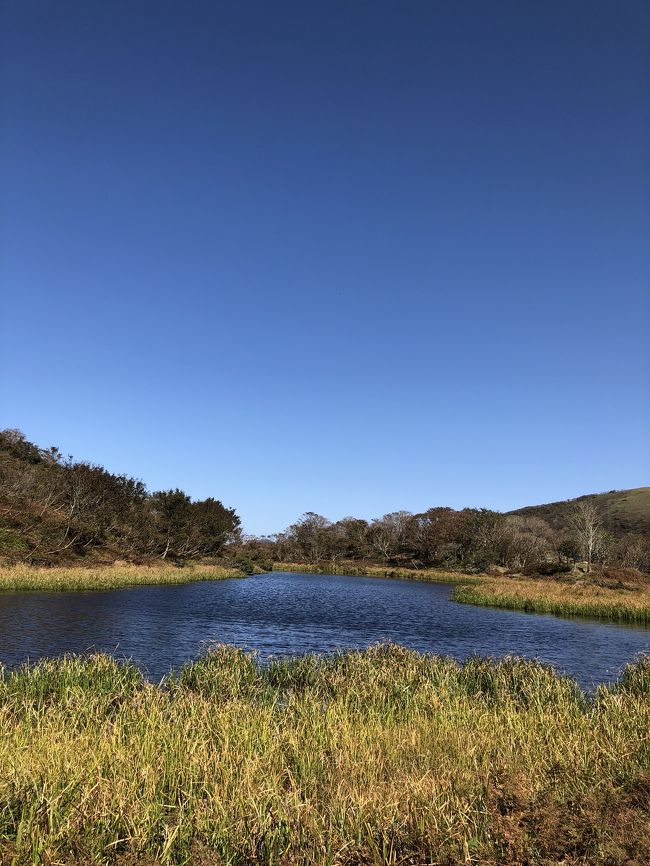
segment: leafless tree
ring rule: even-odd
[[[386,561],[392,559],[399,551],[405,539],[407,529],[412,518],[412,513],[405,511],[398,511],[384,515],[381,519],[374,519],[370,527],[369,538],[372,548]]]
[[[594,558],[602,551],[605,537],[598,507],[593,500],[585,499],[575,503],[570,523],[577,546],[587,564],[587,572],[591,571]]]
[[[552,529],[544,519],[535,516],[515,515],[506,515],[503,540],[503,554],[505,565],[511,568],[522,569],[553,557],[554,549],[554,541]]]

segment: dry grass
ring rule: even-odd
[[[615,621],[637,623],[650,623],[650,581],[618,587],[603,586],[587,581],[566,581],[550,579],[536,579],[521,577],[483,577],[478,583],[456,587],[454,591],[454,599],[459,602],[534,612],[571,616],[577,615],[601,618]]]
[[[272,570],[314,574],[333,574],[376,577],[393,579],[414,580],[448,583],[463,583],[476,581],[476,577],[461,573],[435,569],[418,569],[387,566],[362,565],[357,561],[340,561],[333,566],[326,563],[312,564],[289,562],[274,562]]]
[[[308,657],[258,666],[253,657],[224,646],[182,670],[161,688],[142,682],[138,670],[103,656],[43,662],[0,679],[0,852],[13,864],[153,863],[160,864],[440,864],[598,864],[639,866],[650,861],[650,660],[629,666],[617,684],[587,698],[574,683],[536,662],[506,659],[498,663],[475,658],[461,665],[449,659],[423,656],[392,645],[326,658]]]
[[[170,565],[155,565],[147,566],[126,564],[85,568],[81,567],[50,567],[36,568],[24,565],[17,565],[0,569],[0,591],[24,591],[105,590],[131,586],[154,584],[178,584],[201,580],[217,580],[245,576],[241,570],[212,565],[194,564],[181,568]]]

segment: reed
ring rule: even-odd
[[[650,584],[617,588],[601,586],[591,583],[564,582],[550,579],[510,578],[486,577],[471,585],[467,584],[455,587],[453,597],[457,602],[566,616],[585,616],[605,619],[613,621],[646,624],[650,623]]]
[[[431,582],[452,583],[463,583],[472,582],[479,579],[473,575],[436,569],[420,569],[383,566],[362,565],[354,561],[340,561],[335,564],[322,563],[316,564],[311,564],[288,562],[273,562],[273,570],[324,575],[333,574],[375,577],[406,580],[418,580]]]
[[[191,564],[181,568],[171,565],[127,565],[120,565],[89,567],[43,567],[39,568],[22,565],[0,568],[0,591],[57,591],[80,590],[105,590],[133,586],[156,584],[179,584],[202,580],[217,580],[246,576],[242,570],[213,565]]]
[[[255,657],[232,647],[218,647],[157,685],[144,682],[137,668],[106,656],[70,657],[26,667],[0,676],[0,861],[15,864],[349,864],[616,864],[649,862],[650,659],[641,659],[627,667],[617,682],[586,696],[573,681],[534,661],[474,659],[461,663],[388,645],[326,657],[308,656],[261,665]]]

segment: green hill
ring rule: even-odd
[[[586,495],[574,499],[520,508],[508,513],[525,516],[533,516],[543,518],[556,530],[561,530],[566,527],[574,504],[579,501],[592,500],[597,504],[605,528],[617,537],[630,533],[650,533],[650,486],[624,490],[615,490],[604,493]]]

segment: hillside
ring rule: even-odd
[[[536,517],[544,519],[553,529],[560,531],[566,527],[569,521],[571,512],[577,502],[592,500],[597,506],[605,529],[616,537],[632,533],[645,534],[650,533],[650,487],[641,487],[625,490],[615,490],[604,493],[586,495],[574,499],[524,507],[508,513],[528,517]]]
[[[123,474],[114,474],[100,466],[63,457],[58,448],[42,448],[29,442],[19,430],[2,430],[0,434],[0,562],[27,562],[33,565],[50,565],[71,562],[112,562],[116,560],[135,561],[153,559],[182,561],[219,555],[227,543],[239,538],[239,518],[234,510],[211,498],[195,501],[178,489],[150,493],[143,482]]]

